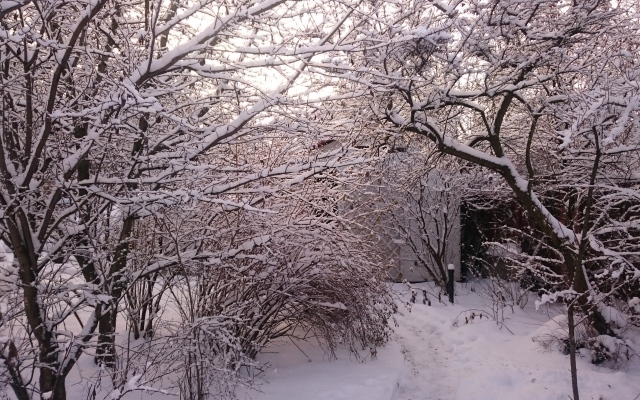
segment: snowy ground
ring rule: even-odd
[[[440,303],[431,296],[432,306],[422,304],[422,288],[435,292],[428,284],[416,284],[417,298],[410,311],[402,306],[392,339],[386,346],[378,350],[377,357],[372,359],[366,351],[359,360],[344,350],[337,352],[338,360],[329,360],[320,348],[309,343],[285,342],[272,346],[259,360],[271,366],[261,376],[258,390],[237,392],[240,399],[265,400],[569,400],[571,391],[568,356],[563,355],[557,348],[545,349],[539,341],[564,330],[563,316],[552,309],[535,311],[533,294],[524,310],[505,308],[503,325],[494,322],[492,304],[476,285],[457,285],[456,304]],[[579,382],[582,400],[640,400],[640,362],[637,358],[619,371],[593,366],[585,357],[578,360]],[[155,393],[133,392],[124,396],[125,400],[156,400],[178,398],[173,395]],[[78,374],[87,375],[96,370],[92,360],[85,356],[78,365]],[[83,398],[86,387],[70,387],[70,399]],[[396,285],[395,289],[401,292],[405,302],[411,297],[405,285]],[[633,338],[636,348],[640,348],[640,337]],[[96,398],[109,398],[107,392]]]
[[[485,316],[480,320],[478,311],[466,311],[472,309],[483,309],[492,316],[490,304],[478,291],[472,293],[469,286],[459,285],[455,306],[432,302],[432,306],[422,305],[422,296],[418,290],[417,304],[397,317],[398,325],[392,342],[380,351],[376,359],[359,362],[342,353],[337,361],[328,361],[321,352],[308,346],[303,347],[305,355],[291,345],[284,345],[278,349],[278,353],[264,355],[263,360],[271,363],[272,369],[267,373],[260,392],[244,393],[240,396],[259,400],[303,399],[308,400],[422,400],[568,400],[571,392],[568,357],[556,349],[546,350],[533,340],[563,329],[561,316],[551,319],[544,311],[535,311],[532,299],[524,310],[507,308],[503,327]],[[632,362],[621,372],[595,366],[581,358],[578,362],[581,399],[610,400],[640,400],[640,365]]]

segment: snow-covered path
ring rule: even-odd
[[[418,313],[406,313],[398,317],[400,324],[405,328],[397,330],[396,339],[400,346],[404,358],[404,362],[397,388],[394,393],[392,400],[452,400],[456,399],[457,383],[456,371],[449,361],[452,348],[443,339],[443,334],[437,323],[442,321],[426,321],[425,316]]]

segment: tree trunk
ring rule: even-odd
[[[110,368],[115,367],[115,336],[117,312],[117,301],[114,300],[108,310],[100,318],[98,324],[98,329],[99,333],[98,338],[98,345],[96,349],[96,353],[95,362],[100,365]]]
[[[57,376],[55,380],[55,381],[52,393],[50,400],[66,400],[66,384],[65,380],[66,380],[64,376]]]
[[[564,274],[567,279],[568,285],[579,294],[577,300],[577,304],[582,312],[586,315],[590,326],[600,335],[611,335],[612,331],[606,320],[597,308],[592,306],[589,302],[588,296],[589,294],[589,286],[578,255],[573,248],[563,247],[562,252],[565,259],[565,269]]]
[[[24,381],[20,372],[18,355],[18,351],[13,341],[14,340],[9,340],[6,345],[8,348],[8,354],[5,360],[5,366],[10,376],[10,385],[17,399],[18,400],[29,400],[31,399],[24,383]],[[3,354],[6,348],[1,350]]]
[[[117,320],[117,308],[125,287],[121,274],[127,264],[127,258],[130,250],[129,241],[133,230],[134,220],[134,216],[128,216],[124,221],[120,235],[119,242],[115,250],[115,256],[105,283],[105,290],[112,298],[110,308],[105,314],[101,316],[98,325],[99,336],[98,337],[98,347],[96,353],[96,363],[110,367],[115,365],[115,336]]]
[[[568,339],[570,360],[571,377],[572,385],[573,396],[573,400],[579,400],[579,394],[577,378],[576,351],[575,331],[574,310],[574,306],[571,302],[568,307],[568,325],[569,335]]]

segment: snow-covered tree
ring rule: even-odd
[[[435,143],[440,151],[493,171],[501,177],[555,253],[556,265],[554,272],[559,279],[554,292],[587,315],[593,335],[611,334],[611,327],[596,306],[624,286],[635,285],[638,276],[637,243],[637,213],[622,211],[626,207],[634,209],[638,196],[636,179],[629,173],[635,169],[640,136],[637,123],[639,107],[638,62],[633,50],[638,45],[639,21],[635,2],[581,1],[538,1],[526,2],[472,1],[397,2],[382,8],[363,30],[371,39],[367,51],[345,63],[343,76],[366,85],[379,100],[373,111],[379,120],[386,120],[391,135],[398,130],[414,132]],[[566,193],[573,192],[573,200],[564,199],[574,207],[571,219],[567,218],[566,205],[549,203],[552,186],[562,186]],[[596,285],[597,281],[614,271],[614,285]],[[413,34],[413,41],[396,40]]]
[[[2,99],[2,131],[0,137],[0,237],[13,251],[13,266],[5,269],[5,281],[12,287],[2,295],[8,311],[2,314],[4,377],[20,400],[36,397],[66,399],[67,377],[87,348],[95,348],[96,360],[111,370],[118,368],[116,333],[123,329],[119,315],[124,306],[134,335],[151,336],[161,299],[176,275],[184,285],[190,283],[178,272],[191,265],[207,265],[214,269],[250,258],[251,252],[276,237],[265,235],[263,214],[297,211],[280,206],[292,196],[306,196],[291,189],[322,171],[364,161],[349,150],[350,140],[334,151],[320,152],[313,148],[318,141],[350,135],[355,123],[331,115],[341,97],[326,89],[327,81],[307,74],[311,60],[344,45],[343,40],[356,27],[348,20],[353,11],[350,4],[338,2],[256,1],[147,1],[135,4],[112,0],[90,2],[53,0],[42,2],[7,2],[0,4],[0,95]],[[280,266],[289,266],[306,257],[296,251],[314,235],[297,226],[289,226],[291,243],[277,243]],[[364,305],[358,320],[384,326],[382,314]],[[318,122],[333,120],[335,128],[327,134],[318,128]],[[375,287],[375,274],[362,273],[363,284]],[[212,324],[233,332],[226,321]],[[120,376],[116,381],[128,383],[128,376]]]
[[[534,222],[560,253],[567,287],[582,295],[588,292],[589,275],[582,272],[580,249],[589,244],[602,254],[608,254],[606,247],[599,248],[588,238],[592,223],[566,219],[561,210],[552,208],[541,197],[549,188],[547,176],[562,180],[561,185],[576,185],[572,178],[594,175],[593,181],[583,181],[583,187],[595,189],[599,174],[631,200],[636,193],[621,186],[631,183],[618,174],[616,184],[600,163],[603,155],[623,161],[624,169],[631,171],[637,156],[638,138],[635,116],[637,112],[637,61],[627,49],[635,43],[638,24],[634,8],[623,2],[613,5],[606,2],[543,2],[530,3],[478,2],[434,3],[433,7],[422,5],[422,11],[408,16],[405,8],[391,6],[385,11],[398,13],[387,24],[374,26],[389,43],[402,32],[412,32],[415,38],[413,42],[383,47],[360,59],[358,74],[370,77],[370,87],[383,97],[377,116],[398,129],[415,132],[433,141],[441,152],[455,156],[493,171],[501,176]],[[603,332],[608,328],[595,322],[594,329]],[[634,273],[633,263],[627,258],[628,273]],[[569,175],[570,168],[580,172]]]

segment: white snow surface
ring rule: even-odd
[[[504,309],[504,327],[486,316],[492,315],[491,304],[477,291],[472,293],[470,285],[456,284],[456,305],[440,303],[432,297],[432,306],[422,305],[422,286],[435,294],[435,289],[427,284],[415,284],[414,288],[418,289],[417,304],[413,304],[410,313],[405,307],[396,318],[398,323],[390,343],[379,351],[376,359],[368,358],[363,362],[350,358],[346,351],[338,353],[338,360],[329,361],[320,350],[307,345],[301,346],[306,355],[291,344],[282,344],[273,350],[278,353],[261,355],[261,360],[271,363],[271,369],[266,372],[260,390],[240,394],[241,399],[268,400],[296,399],[305,400],[571,400],[571,385],[568,356],[564,355],[556,348],[546,349],[533,339],[543,339],[566,329],[566,317],[551,309],[534,310],[534,293],[523,311],[516,306],[512,312],[510,308]],[[587,358],[578,358],[578,369],[581,400],[640,400],[640,364],[632,359],[621,371],[592,365]],[[404,285],[397,285],[396,289],[404,291],[404,300],[411,298]],[[479,319],[479,309],[485,310],[485,317]],[[473,311],[475,319],[469,319]]]
[[[504,325],[498,324],[489,316],[493,315],[491,302],[483,297],[481,290],[472,291],[472,284],[456,284],[456,304],[443,303],[430,295],[431,306],[422,304],[422,288],[437,294],[435,287],[425,283],[412,285],[418,295],[410,310],[401,305],[392,337],[387,345],[377,350],[377,356],[373,359],[368,349],[362,351],[359,359],[340,348],[336,353],[338,359],[331,359],[314,343],[283,341],[275,343],[259,356],[259,361],[270,366],[258,378],[256,390],[237,390],[238,399],[245,400],[539,400],[571,400],[571,388],[568,356],[562,354],[557,347],[545,348],[539,343],[566,330],[566,317],[547,305],[535,310],[536,297],[532,292],[525,310],[504,308]],[[640,362],[637,357],[628,362],[621,371],[592,365],[584,348],[577,362],[581,400],[640,400]],[[139,391],[126,393],[121,399],[161,400],[179,398],[175,394],[156,392],[139,387]],[[72,374],[71,381],[93,374],[96,368],[90,357],[83,357]],[[400,304],[407,303],[412,295],[404,284],[396,284],[393,288],[401,294]],[[70,399],[81,398],[83,386],[73,385],[68,390]],[[640,350],[640,334],[627,338],[632,347]],[[109,391],[99,394],[98,398],[109,398]]]

